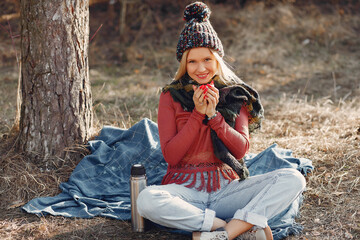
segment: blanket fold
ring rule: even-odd
[[[130,188],[129,182],[131,165],[140,163],[145,166],[149,185],[160,184],[162,179],[166,172],[167,164],[164,160],[161,152],[157,124],[148,119],[143,119],[128,129],[123,129],[107,126],[102,129],[100,135],[94,140],[89,142],[89,147],[92,153],[82,159],[72,173],[68,181],[60,184],[61,192],[58,196],[34,198],[21,208],[27,212],[42,216],[48,214],[69,217],[91,218],[97,216],[102,216],[122,220],[127,220],[131,219]],[[307,159],[293,158],[290,150],[280,149],[275,144],[258,154],[250,154],[244,159],[252,176],[285,167],[298,169],[305,175],[313,169],[311,161]],[[274,239],[280,239],[294,233],[301,231],[301,226],[295,223],[294,217],[298,214],[301,198],[299,198],[281,214],[269,220],[269,225],[273,229]]]

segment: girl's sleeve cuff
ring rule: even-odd
[[[194,109],[192,113],[192,117],[193,117],[200,122],[202,122],[205,117],[205,114],[203,114],[199,112],[194,108]]]
[[[212,118],[208,120],[208,123],[213,130],[214,128],[215,127],[220,124],[223,118],[220,112],[217,112],[215,117]]]

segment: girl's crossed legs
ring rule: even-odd
[[[253,226],[257,228],[267,228],[267,220],[278,214],[289,206],[305,188],[305,179],[297,170],[291,169],[280,169],[275,171],[260,175],[253,176],[243,181],[235,180],[228,184],[222,184],[222,188],[218,191],[209,193],[185,187],[181,185],[173,184],[157,186],[149,186],[140,193],[138,200],[138,209],[140,214],[144,217],[154,222],[164,226],[193,232],[196,231],[211,231],[224,226],[229,235],[229,239],[232,239],[238,235],[246,231]],[[224,219],[235,219],[227,224]]]

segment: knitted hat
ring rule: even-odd
[[[211,24],[209,20],[211,12],[207,5],[201,2],[194,2],[186,7],[184,11],[184,19],[186,22],[183,30],[182,31],[178,42],[176,56],[180,63],[183,53],[188,49],[199,47],[206,47],[211,48],[217,51],[222,58],[224,53],[222,44]]]

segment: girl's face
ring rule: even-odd
[[[217,61],[215,57],[208,48],[203,47],[199,47],[197,48],[193,48],[189,51],[186,62],[186,69],[189,76],[194,80],[200,84],[205,84],[207,83],[214,77],[218,70],[217,63]]]

